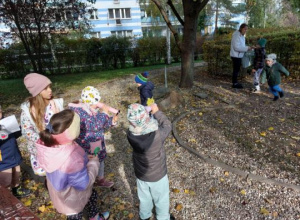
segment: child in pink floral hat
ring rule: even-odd
[[[76,141],[88,154],[97,154],[100,162],[100,167],[96,182],[97,186],[109,188],[115,184],[111,181],[107,181],[104,177],[104,161],[107,155],[105,146],[104,135],[105,131],[111,127],[116,124],[118,118],[117,114],[118,110],[113,109],[110,107],[100,102],[101,97],[99,91],[95,88],[91,86],[86,86],[82,91],[81,100],[76,103],[70,103],[69,108],[76,112],[80,117],[80,134]],[[109,111],[114,111],[114,116],[112,117],[109,116]]]

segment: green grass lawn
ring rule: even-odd
[[[52,86],[54,90],[64,92],[69,89],[81,89],[86,86],[89,85],[93,86],[101,82],[109,80],[115,78],[131,74],[136,74],[140,72],[153,70],[156,69],[164,68],[164,64],[160,65],[148,66],[143,67],[131,68],[113,70],[97,72],[92,72],[73,74],[61,75],[49,76],[52,82]],[[18,79],[0,80],[0,103],[5,110],[10,104],[18,105],[23,102],[26,98],[30,96],[23,82],[23,77],[22,79]],[[177,63],[176,64],[172,64],[169,66],[176,66],[181,64]]]

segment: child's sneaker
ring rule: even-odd
[[[280,98],[278,96],[274,96],[273,101],[276,101]]]
[[[20,185],[17,187],[12,188],[12,194],[17,198],[23,198],[28,196],[32,193],[31,190],[24,188],[23,189]]]
[[[279,94],[280,98],[284,97],[284,93],[283,92],[279,92]]]
[[[105,178],[101,179],[96,179],[95,184],[98,186],[106,188],[111,188],[114,184],[113,182],[105,180]]]
[[[89,219],[92,220],[107,220],[108,219],[110,214],[109,213],[107,210],[106,212],[100,213],[95,216],[95,217]]]

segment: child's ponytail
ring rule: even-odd
[[[51,147],[52,146],[57,145],[57,141],[54,138],[51,133],[53,132],[52,125],[49,123],[46,127],[46,129],[40,132],[40,139],[44,142],[45,146]]]

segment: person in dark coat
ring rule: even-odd
[[[156,217],[157,220],[172,220],[176,219],[169,213],[170,204],[169,203],[169,184],[167,172],[166,155],[164,146],[164,142],[171,131],[172,125],[170,121],[163,112],[159,110],[155,103],[150,106],[153,117],[151,117],[145,107],[137,103],[129,105],[128,109],[127,118],[130,124],[127,134],[127,138],[133,149],[132,155],[134,170],[137,180],[137,192],[140,203],[139,208],[139,215],[142,220],[151,219],[153,204],[155,205]]]
[[[0,125],[0,184],[8,188],[10,187],[14,196],[18,198],[26,197],[31,194],[31,190],[20,187],[20,163],[22,162],[22,158],[18,147],[16,139],[21,136],[21,131],[14,132],[9,134],[4,125]],[[0,105],[0,121],[3,117],[2,111]]]
[[[148,72],[144,72],[135,76],[135,82],[137,83],[140,94],[141,104],[144,106],[149,106],[154,103],[153,94],[152,92],[154,88],[154,84],[152,82],[148,81]]]
[[[254,93],[260,93],[260,76],[262,72],[265,65],[266,52],[265,49],[266,44],[267,40],[263,38],[259,38],[256,46],[254,50],[255,55],[254,58],[254,62],[252,72],[254,74],[254,78],[253,82],[254,86]]]

